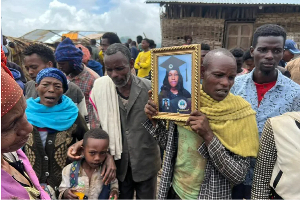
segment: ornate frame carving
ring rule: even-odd
[[[152,49],[151,52],[151,73],[152,81],[151,79],[152,85],[152,98],[157,106],[158,104],[159,106],[158,91],[159,91],[158,87],[158,57],[161,56],[182,55],[185,54],[192,54],[192,74],[191,72],[192,78],[191,109],[192,111],[197,110],[200,106],[200,78],[201,56],[201,45],[195,45],[177,46],[171,47]],[[179,121],[187,121],[189,114],[170,113],[164,112],[159,112],[158,115],[153,117],[153,118],[157,119],[161,119]]]

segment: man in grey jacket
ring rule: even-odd
[[[115,161],[117,169],[117,178],[119,181],[119,186],[120,194],[119,199],[133,199],[135,190],[137,199],[156,199],[157,172],[159,171],[161,163],[159,147],[155,140],[141,124],[146,121],[147,117],[143,109],[148,100],[148,92],[151,88],[151,82],[146,79],[137,77],[131,74],[131,70],[134,64],[131,54],[128,48],[121,44],[117,43],[109,46],[105,53],[104,61],[106,70],[108,75],[115,84],[118,97],[121,126],[122,140],[122,150],[121,159]],[[77,151],[82,142],[81,141],[69,148]],[[69,157],[75,159],[74,155],[69,155]],[[110,101],[109,96],[107,99],[102,101]]]

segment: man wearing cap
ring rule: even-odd
[[[282,60],[279,62],[279,66],[284,67],[286,67],[287,62],[291,61],[294,58],[295,54],[300,54],[300,50],[297,48],[297,44],[292,40],[291,39],[287,39],[284,46],[284,52]]]
[[[84,93],[90,126],[90,128],[95,128],[99,127],[99,122],[96,117],[93,111],[93,107],[89,100],[89,95],[95,80],[99,77],[95,77],[95,75],[89,72],[87,67],[82,63],[82,58],[83,54],[81,50],[75,47],[75,46],[71,40],[72,39],[66,38],[59,44],[56,50],[55,55],[56,60],[58,64],[58,68],[62,71],[67,75],[69,80],[77,85],[82,91]]]

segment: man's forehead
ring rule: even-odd
[[[128,59],[119,51],[114,54],[110,55],[105,54],[104,57],[104,62],[108,62],[107,61],[115,63],[121,63],[128,64]]]
[[[284,42],[284,38],[281,36],[259,36],[257,40],[257,46],[264,46],[269,45],[278,46],[282,46],[283,48]]]

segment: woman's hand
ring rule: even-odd
[[[156,127],[156,119],[155,121],[152,117],[158,114],[158,110],[156,105],[152,99],[152,92],[150,89],[148,92],[149,99],[146,105],[145,106],[144,110],[146,114],[151,121],[154,127],[155,125]]]
[[[114,191],[113,189],[110,193],[109,199],[113,198],[115,200],[119,199],[118,198],[118,191],[114,189]]]
[[[63,198],[64,196],[64,199],[74,200],[75,199],[79,199],[79,197],[77,195],[73,194],[72,190],[73,191],[77,191],[71,188],[70,188],[68,189],[64,192]]]
[[[68,148],[67,155],[70,159],[70,160],[74,161],[79,160],[83,157],[82,152],[82,148],[83,140],[82,140],[80,141],[79,141],[74,144]]]
[[[209,142],[213,139],[214,135],[209,125],[208,119],[207,118],[204,114],[199,111],[193,111],[188,119],[186,123],[186,125],[190,126],[194,132],[196,132],[199,136],[203,138],[207,146],[208,146]]]
[[[106,159],[105,160],[102,166],[101,176],[103,176],[103,183],[106,185],[110,184],[109,183],[116,178],[116,166],[114,161],[113,156],[107,153]]]

